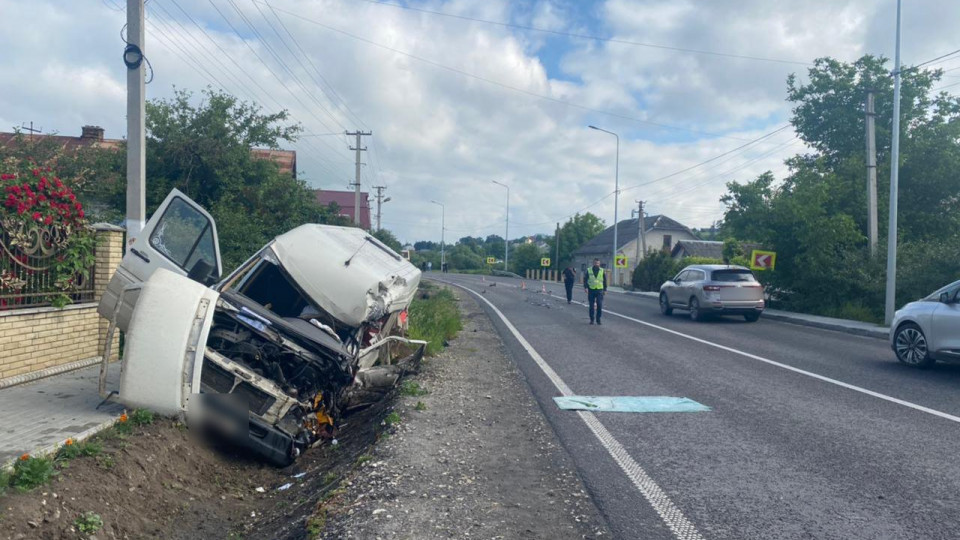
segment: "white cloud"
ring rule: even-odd
[[[272,6],[421,58],[528,92],[634,118],[726,135],[722,137],[670,130],[533,97],[381,48],[279,11],[279,17],[321,73],[301,66],[256,9],[258,5],[293,51],[299,52],[262,0],[234,0],[307,90],[300,87],[225,0],[213,1],[244,36],[240,39],[208,2],[177,1],[205,30],[185,19],[173,0],[150,0],[146,51],[156,73],[148,97],[170,97],[173,85],[199,91],[213,76],[241,98],[255,97],[268,110],[285,107],[312,133],[372,128],[376,143],[366,137],[365,184],[385,183],[393,200],[384,207],[384,223],[405,240],[439,238],[439,210],[430,199],[446,201],[448,241],[467,235],[503,234],[504,190],[490,180],[511,184],[511,235],[553,231],[553,223],[613,192],[614,138],[586,128],[592,122],[621,134],[620,173],[621,186],[641,184],[715,156],[786,123],[790,105],[784,101],[786,74],[807,71],[804,66],[659,50],[618,43],[571,39],[559,54],[555,49],[556,36],[350,0],[268,0]],[[414,6],[475,18],[696,49],[808,62],[822,54],[849,60],[867,52],[892,56],[894,1],[855,0],[790,3],[755,0],[711,2],[612,0],[588,7],[559,0],[514,5],[506,1],[431,0]],[[125,130],[125,69],[120,60],[123,14],[108,8],[112,1],[79,3],[50,0],[0,0],[0,19],[8,23],[0,37],[0,130],[32,120],[47,130],[77,135],[80,124],[102,124],[109,136],[122,137]],[[722,215],[718,199],[730,179],[746,180],[767,169],[782,170],[782,159],[803,147],[785,145],[793,134],[787,130],[744,152],[663,181],[622,192],[619,215],[627,217],[637,198],[647,199],[650,211],[666,213],[692,226],[705,226]],[[909,3],[904,15],[904,62],[920,62],[956,48],[952,23],[960,13],[960,4],[921,0]],[[314,186],[341,190],[353,177],[353,155],[344,136],[316,136],[297,142],[299,167]],[[612,222],[611,196],[589,209]],[[559,64],[564,80],[551,79],[548,70]],[[333,91],[345,101],[351,111],[331,102]],[[252,49],[270,64],[280,81],[258,60]]]

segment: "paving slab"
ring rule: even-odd
[[[33,454],[51,452],[68,438],[79,440],[90,436],[112,424],[123,411],[123,407],[115,403],[109,403],[97,408],[103,400],[98,393],[99,365],[86,368],[7,388],[0,390],[0,466],[4,465],[25,453]],[[119,381],[120,363],[112,363],[108,371],[108,387],[116,387]]]

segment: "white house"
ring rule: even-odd
[[[669,252],[678,241],[687,240],[698,240],[697,236],[687,227],[664,215],[657,215],[644,217],[646,251],[665,250]],[[632,274],[637,265],[638,260],[643,258],[638,218],[620,221],[617,228],[618,253],[628,257],[628,268],[620,270],[617,283],[613,283],[611,274],[610,283],[619,285],[630,283]],[[611,226],[585,243],[572,254],[573,263],[581,272],[591,265],[594,258],[599,258],[608,269],[612,269],[613,226]]]

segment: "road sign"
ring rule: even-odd
[[[549,258],[541,258],[540,262],[542,267],[547,267],[551,266],[551,259]]]
[[[774,270],[776,261],[776,253],[771,251],[753,250],[751,254],[750,265],[751,269],[756,270]]]
[[[627,268],[628,264],[628,257],[624,255],[617,255],[615,258],[615,268]]]
[[[487,257],[486,259],[486,263],[490,265],[495,264],[496,260],[495,257]]]

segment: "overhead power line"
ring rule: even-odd
[[[735,59],[739,59],[796,65],[811,66],[812,64],[807,62],[729,53],[664,45],[613,38],[603,37],[594,35],[569,32],[483,19],[431,10],[376,0],[360,0],[368,3],[435,15],[445,17],[523,30],[550,34],[567,37],[596,41],[622,44],[641,47]]]

